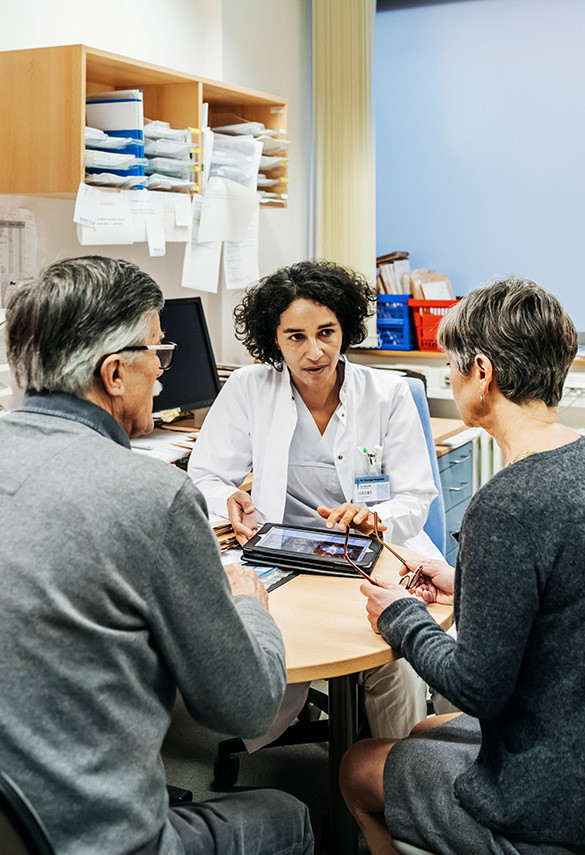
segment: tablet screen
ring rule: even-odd
[[[277,527],[271,529],[257,541],[257,547],[287,552],[291,552],[322,557],[343,558],[344,550],[345,535],[331,533],[327,531],[309,531],[287,527]],[[371,544],[370,540],[362,537],[350,536],[348,543],[348,556],[357,563],[364,557]]]

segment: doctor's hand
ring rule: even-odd
[[[321,517],[325,518],[327,528],[332,528],[337,524],[340,530],[343,531],[349,526],[354,527],[364,534],[369,535],[374,531],[374,515],[367,508],[356,506],[347,502],[334,508],[318,507],[317,511]],[[378,528],[380,532],[386,531],[387,527],[380,524]]]
[[[255,507],[249,494],[243,491],[239,490],[231,495],[227,501],[227,507],[228,517],[231,523],[236,537],[240,545],[244,545],[259,529],[255,514]]]
[[[452,604],[454,587],[454,568],[444,561],[436,559],[421,559],[414,562],[409,562],[410,570],[420,570],[419,579],[415,586],[410,588],[409,592],[420,598],[426,603]],[[399,572],[402,577],[409,571],[405,567],[401,567]]]
[[[239,564],[228,564],[224,568],[231,586],[233,596],[244,595],[251,596],[257,599],[267,610],[269,609],[268,598],[268,594],[265,587],[256,574],[254,570],[244,567]]]

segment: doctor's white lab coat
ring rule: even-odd
[[[258,522],[283,522],[286,498],[289,449],[297,421],[297,411],[293,396],[290,375],[286,365],[281,372],[271,366],[255,364],[243,367],[232,374],[206,417],[189,462],[189,474],[206,499],[210,514],[227,517],[227,500],[253,468],[252,500],[255,506]],[[345,501],[352,501],[355,476],[363,459],[362,450],[382,446],[383,473],[390,476],[390,499],[368,506],[377,512],[388,529],[384,539],[397,544],[405,544],[423,550],[428,538],[411,540],[422,531],[432,499],[437,495],[421,423],[406,381],[392,372],[372,369],[345,361],[345,378],[340,393],[340,427],[337,432],[334,449],[334,462]]]

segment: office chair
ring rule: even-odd
[[[445,508],[441,481],[431,426],[429,409],[425,391],[425,386],[420,378],[408,375],[406,379],[417,409],[422,426],[429,453],[433,477],[438,494],[431,504],[425,525],[423,529],[444,556],[446,545],[446,531]]]
[[[41,820],[34,808],[14,781],[7,774],[0,772],[0,852],[12,855],[56,855],[49,840]]]
[[[401,369],[400,373],[405,377],[418,411],[429,453],[433,477],[438,494],[431,504],[426,522],[423,529],[443,555],[446,547],[446,526],[443,493],[432,432],[424,378],[414,372],[405,375]],[[306,703],[298,717],[298,722],[293,724],[276,740],[268,744],[264,748],[328,741],[328,723],[326,719],[318,720],[321,712],[327,713],[328,699],[326,694],[310,687]],[[239,773],[239,759],[236,755],[246,751],[243,741],[237,737],[219,742],[217,755],[214,765],[213,789],[221,790],[235,786]],[[360,736],[369,735],[365,713],[360,716],[362,722]],[[421,850],[414,850],[412,855],[424,855]],[[404,855],[410,855],[406,850]]]

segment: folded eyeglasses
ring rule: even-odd
[[[421,565],[414,570],[410,570],[409,566],[404,558],[385,542],[382,535],[379,530],[380,521],[377,513],[374,513],[374,530],[373,534],[381,545],[392,553],[407,569],[408,573],[401,577],[398,583],[407,590],[415,588],[423,575],[423,569]],[[352,560],[348,553],[350,530],[349,526],[346,525],[344,545],[344,557],[353,569],[371,583],[380,587],[384,587],[373,579]]]

